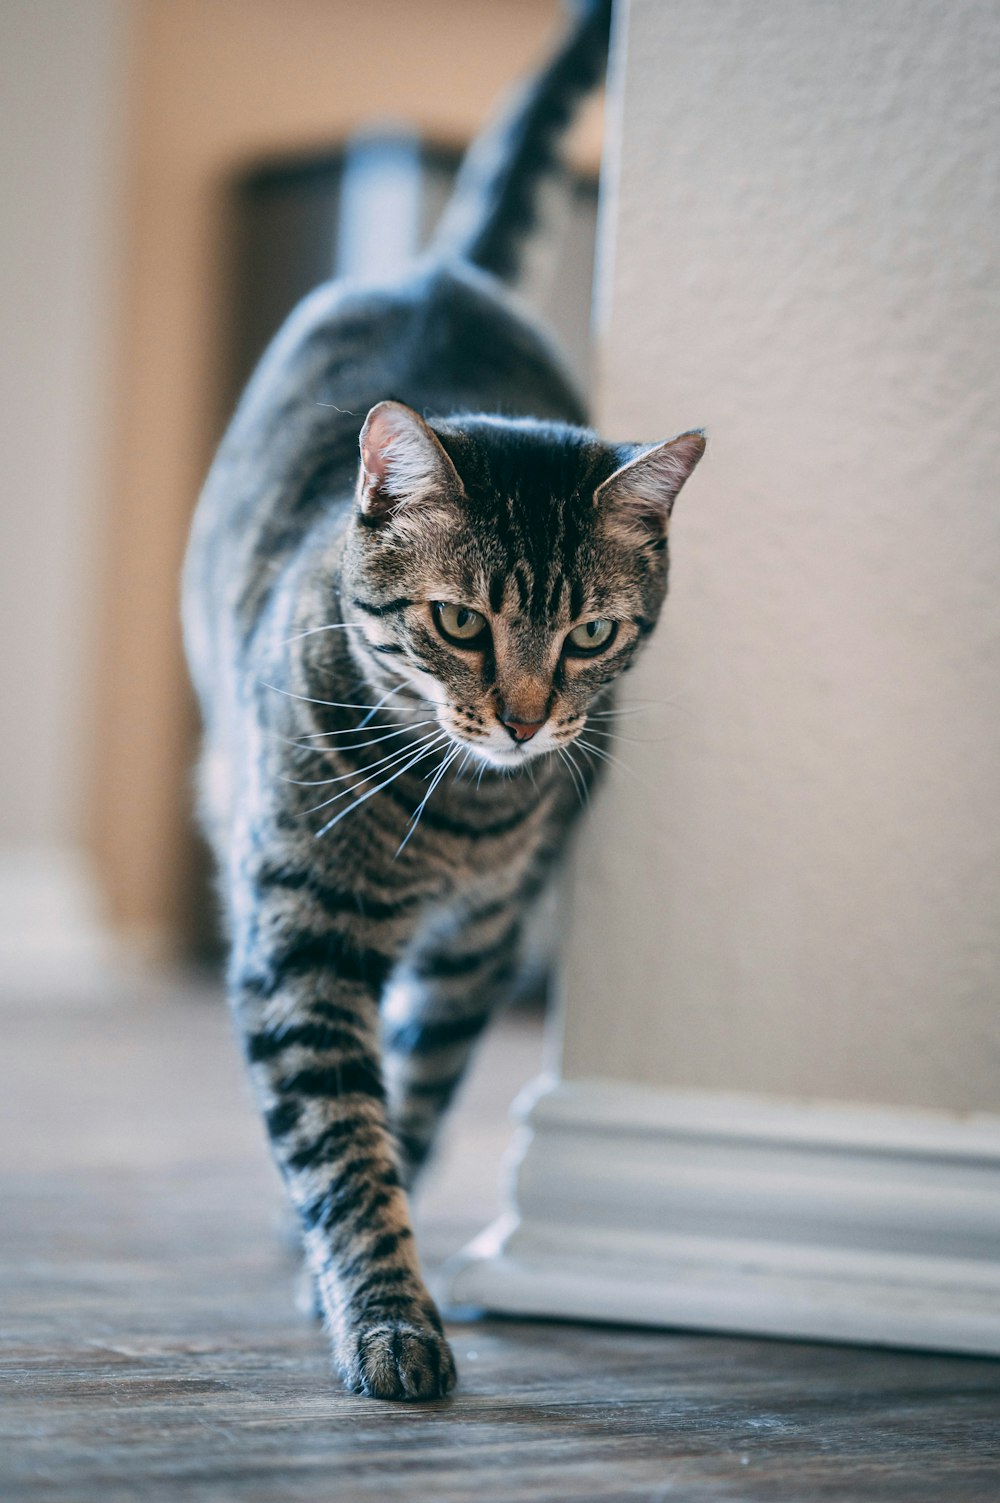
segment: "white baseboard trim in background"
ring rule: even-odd
[[[527,1089],[515,1109],[523,1124],[515,1143],[510,1212],[453,1260],[445,1274],[445,1301],[514,1313],[1000,1355],[1000,1117],[830,1104],[799,1103],[697,1092],[662,1092],[610,1081],[541,1082]]]

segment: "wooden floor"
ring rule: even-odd
[[[0,1003],[0,1253],[0,1498],[110,1503],[114,1500],[416,1500],[443,1503],[537,1500],[712,1500],[996,1503],[1000,1498],[1000,1363],[694,1335],[493,1319],[451,1325],[461,1384],[453,1400],[436,1406],[392,1406],[345,1396],[330,1375],[321,1334],[291,1307],[294,1262],[280,1235],[280,1197],[246,1095],[223,1009],[212,997],[148,982],[70,998],[21,996]],[[538,1030],[526,1022],[508,1024],[493,1040],[460,1113],[460,1131],[422,1209],[423,1245],[432,1262],[459,1244],[492,1213],[505,1100],[538,1063]]]

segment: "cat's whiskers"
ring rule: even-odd
[[[394,749],[373,762],[362,767],[352,768],[341,774],[322,779],[306,780],[283,776],[281,781],[298,786],[313,786],[317,787],[333,785],[354,778],[364,777],[390,762],[395,758],[406,754],[412,747]],[[433,733],[427,733],[427,737],[419,739],[413,746],[419,745]]]
[[[335,747],[328,748],[309,744],[318,736],[332,736],[357,735],[357,727],[342,731],[313,733],[303,739],[281,738],[286,744],[319,754],[366,749],[379,743],[405,735],[415,729],[437,723],[432,717],[426,719],[390,729],[383,726],[372,727],[381,733],[361,742],[344,742]]]
[[[468,764],[470,758],[473,754],[473,747],[466,747],[462,760],[455,772],[455,783],[460,781]]]
[[[259,680],[261,687],[271,690],[284,696],[299,701],[329,707],[345,709],[356,709],[365,710],[373,713],[377,711],[389,696],[385,696],[374,705],[346,702],[339,702],[321,699],[296,693],[264,680]],[[360,729],[367,723],[363,720],[354,730]]]
[[[436,749],[439,743],[432,742],[384,780],[366,792],[326,822],[316,834],[316,839],[325,834],[361,804],[383,790]],[[359,784],[344,792],[355,792]],[[343,795],[336,795],[337,799]],[[326,803],[336,801],[332,799]]]
[[[461,747],[457,746],[446,753],[434,775],[428,789],[413,815],[406,833],[398,848],[393,859],[399,856],[417,827],[421,816],[431,796],[445,774],[448,768],[461,753]]]
[[[692,714],[689,707],[680,702],[681,695],[686,691],[682,689],[668,699],[647,700],[605,710],[592,711],[587,715],[588,720],[617,718],[645,713],[651,710],[662,709],[676,710],[684,714]]]
[[[368,716],[365,721],[353,726],[337,729],[304,733],[297,739],[298,745],[327,738],[354,736],[364,729],[369,728],[376,731],[380,731],[393,729],[402,733],[424,723],[431,723],[428,719],[418,722],[406,722],[401,725],[398,721],[372,722]],[[393,715],[405,713],[426,713],[425,708],[397,706],[391,711]],[[426,708],[436,708],[428,703]]]
[[[282,640],[280,645],[285,646],[317,634],[331,631],[344,630],[361,630],[363,623],[357,622],[339,622],[316,627],[296,633]]]
[[[607,730],[596,726],[588,725],[586,734],[601,736],[610,739],[629,743],[635,745],[650,745],[663,744],[669,740],[669,736],[646,736],[638,737],[625,735],[618,729]]]
[[[401,751],[395,752],[368,769],[361,769],[345,775],[343,779],[331,779],[330,782],[345,780],[350,777],[356,780],[348,787],[304,812],[311,814],[354,792],[369,780],[370,774],[378,768],[383,772],[407,760],[418,747],[424,747],[426,751],[441,744],[445,734],[432,732]]]
[[[582,738],[578,738],[576,744],[585,752],[593,756],[597,756],[609,764],[620,768],[644,787],[649,787],[624,761],[606,750]]]
[[[567,764],[582,806],[586,806],[589,801],[586,785],[577,765],[566,748],[562,747],[555,748],[558,756]]]
[[[374,713],[391,698],[408,686],[404,680],[387,691],[359,724],[356,729],[360,730],[366,727]],[[422,700],[418,702],[422,708],[430,707],[429,702]],[[406,709],[406,706],[397,706],[393,709]]]

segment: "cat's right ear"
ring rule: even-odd
[[[640,545],[659,541],[665,536],[676,497],[704,453],[706,441],[702,430],[690,430],[660,445],[636,446],[631,455],[594,493],[595,506],[602,510],[618,534]]]
[[[368,526],[377,526],[392,519],[405,509],[423,503],[459,500],[463,493],[462,484],[453,464],[440,442],[423,418],[402,403],[386,400],[373,407],[368,414],[360,434],[360,462],[357,496],[361,518]]]

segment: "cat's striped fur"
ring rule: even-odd
[[[414,1251],[405,1187],[429,1150],[439,1115],[491,1010],[517,978],[525,919],[558,858],[595,764],[571,749],[656,619],[666,586],[666,523],[673,498],[702,451],[696,433],[656,448],[606,444],[584,427],[580,402],[546,336],[513,307],[490,270],[509,273],[535,179],[573,95],[597,78],[606,45],[608,4],[585,5],[560,52],[478,153],[434,252],[405,283],[383,291],[334,285],[319,288],[291,318],[261,363],[224,440],[196,515],[185,576],[185,633],[206,726],[202,808],[219,862],[231,939],[229,991],[274,1152],[301,1222],[306,1253],[338,1366],[350,1387],[379,1397],[428,1398],[448,1392],[455,1367]],[[482,620],[485,633],[470,644],[444,632],[445,619],[463,631]],[[592,653],[587,643],[607,629],[611,639]]]

